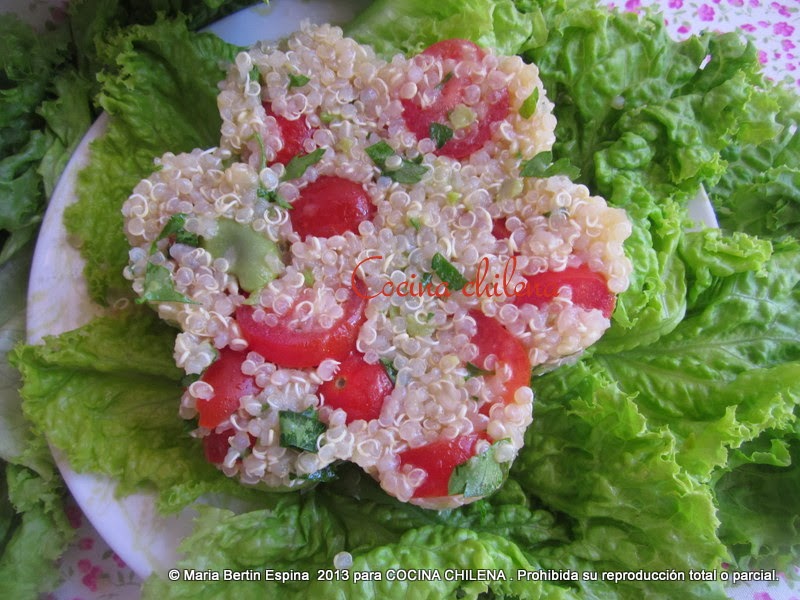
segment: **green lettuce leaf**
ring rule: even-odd
[[[25,414],[40,434],[44,434],[52,445],[64,452],[73,470],[105,474],[119,481],[118,493],[123,495],[144,487],[159,490],[159,507],[166,512],[178,510],[204,493],[226,491],[249,498],[251,491],[235,484],[206,461],[200,441],[189,436],[190,426],[177,415],[182,373],[171,360],[175,331],[163,326],[151,311],[141,308],[93,321],[87,326],[48,340],[44,345],[22,346],[15,350],[11,360],[22,372],[24,383],[21,392]]]
[[[423,0],[408,0],[400,2],[389,0],[379,0],[374,2],[346,27],[346,34],[373,47],[378,53],[388,57],[397,52],[409,54],[419,52],[435,41],[452,38],[467,38],[482,46],[494,48],[505,54],[515,54],[534,32],[534,22],[511,0],[500,0],[489,2],[482,0],[444,0],[434,3]]]
[[[98,101],[111,118],[106,133],[91,146],[91,163],[79,174],[77,190],[79,201],[64,214],[66,227],[80,242],[82,252],[87,262],[85,273],[91,294],[98,303],[106,304],[121,296],[130,296],[129,285],[121,275],[127,260],[127,242],[123,234],[121,206],[135,185],[154,170],[153,160],[168,150],[176,153],[219,144],[219,129],[221,122],[216,105],[217,83],[225,74],[221,65],[231,60],[236,49],[210,34],[191,34],[184,22],[160,20],[148,27],[132,26],[108,40],[100,49],[99,57],[108,67],[99,77],[104,89]],[[152,123],[169,123],[169,127],[154,127]]]

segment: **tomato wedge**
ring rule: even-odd
[[[283,141],[283,146],[276,156],[275,161],[285,165],[293,158],[297,155],[305,153],[304,146],[304,142],[312,137],[312,132],[304,116],[294,120],[288,119],[273,112],[269,103],[264,102],[263,105],[267,115],[275,118]]]
[[[230,446],[229,441],[229,437],[234,435],[234,430],[229,428],[219,433],[213,431],[208,435],[202,439],[204,454],[207,461],[213,464],[221,464],[224,460]]]
[[[361,222],[372,219],[376,210],[363,186],[355,181],[336,176],[321,176],[301,190],[299,198],[293,202],[291,216],[292,226],[302,239],[310,235],[320,237],[329,237],[343,234],[348,231],[356,233]]]
[[[241,366],[247,356],[246,352],[234,351],[226,347],[220,350],[219,358],[209,366],[200,379],[214,388],[214,395],[209,399],[197,399],[196,408],[199,414],[199,425],[210,429],[214,428],[231,416],[239,408],[239,400],[242,396],[259,394],[260,389],[255,382],[254,377],[242,373]]]
[[[242,305],[237,308],[235,316],[243,335],[251,350],[259,353],[268,361],[282,367],[293,368],[304,368],[317,366],[326,358],[343,361],[355,347],[360,327],[365,319],[366,296],[348,290],[349,298],[342,304],[343,314],[330,328],[324,328],[318,325],[307,326],[298,322],[295,314],[297,305],[306,297],[302,294],[293,309],[276,324],[271,326],[262,321],[256,321],[254,317],[255,307],[248,305]]]
[[[413,497],[418,498],[432,498],[449,496],[449,480],[455,468],[464,463],[474,456],[476,443],[480,437],[477,433],[457,437],[452,440],[439,440],[426,445],[405,450],[399,454],[400,465],[408,465],[425,470],[426,476],[422,483],[414,492]]]
[[[403,117],[407,127],[419,139],[431,137],[431,125],[435,123],[453,129],[450,117],[452,111],[460,105],[466,105],[466,90],[474,81],[468,76],[456,76],[450,71],[444,74],[435,91],[434,101],[423,107],[421,91],[414,98],[402,100]],[[510,110],[508,91],[504,89],[494,90],[480,98],[479,102],[469,105],[469,109],[475,114],[471,123],[454,131],[454,136],[440,146],[434,153],[457,159],[464,159],[481,148],[491,137],[493,124],[505,118]],[[471,41],[459,39],[451,39],[438,42],[427,48],[422,54],[431,56],[443,62],[449,59],[457,61],[479,61],[485,56],[485,52]]]
[[[384,401],[394,388],[393,384],[382,364],[370,364],[365,361],[360,353],[354,351],[341,364],[335,377],[330,381],[325,382],[318,388],[318,393],[324,400],[324,404],[336,409],[343,409],[347,414],[347,423],[357,420],[364,420],[369,421],[379,418]]]
[[[501,366],[510,373],[509,379],[501,382],[498,375],[483,375],[487,382],[493,388],[499,388],[498,400],[507,403],[513,402],[516,389],[530,385],[530,378],[531,366],[527,352],[521,342],[514,337],[501,323],[479,311],[471,311],[470,316],[476,320],[477,330],[471,341],[477,345],[479,353],[475,360],[474,365],[483,370],[492,370],[486,361],[489,355],[496,356],[497,364],[494,371]],[[488,415],[493,402],[482,405],[480,412]]]
[[[570,267],[562,271],[549,271],[526,277],[526,287],[523,293],[515,297],[513,303],[518,306],[529,304],[542,308],[555,297],[563,286],[571,287],[572,297],[572,302],[576,305],[588,310],[595,309],[600,310],[606,318],[610,318],[615,307],[616,297],[608,288],[606,279],[602,274],[592,271],[585,264],[577,267]]]

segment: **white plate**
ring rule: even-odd
[[[28,343],[39,343],[45,335],[56,335],[82,326],[102,312],[89,298],[83,274],[83,261],[78,251],[69,244],[62,222],[65,208],[75,201],[76,176],[89,160],[89,144],[104,131],[108,120],[103,114],[87,133],[70,160],[53,194],[39,235],[30,276],[27,313]],[[138,576],[145,578],[153,572],[163,574],[179,560],[177,545],[191,530],[192,511],[188,509],[175,517],[165,518],[155,512],[155,494],[140,493],[121,498],[115,496],[116,482],[102,476],[76,473],[58,452],[54,451],[57,464],[72,494],[97,531]],[[276,40],[295,31],[303,20],[319,23],[346,23],[368,4],[368,0],[272,0],[268,5],[260,4],[227,17],[207,28],[230,43],[246,46],[262,39]]]

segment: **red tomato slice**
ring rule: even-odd
[[[497,240],[509,238],[511,233],[507,227],[506,223],[506,219],[494,219],[493,223],[492,233]]]
[[[514,305],[532,304],[541,308],[557,296],[561,286],[569,286],[572,291],[572,302],[576,305],[586,309],[599,309],[606,318],[610,318],[615,307],[616,297],[608,288],[606,279],[602,274],[592,271],[585,264],[578,267],[570,267],[562,271],[549,271],[526,277],[526,287],[523,293],[514,298]]]
[[[405,99],[401,101],[403,108],[403,117],[407,127],[419,139],[430,137],[430,129],[432,122],[450,127],[449,114],[457,105],[464,103],[465,90],[473,81],[467,76],[455,76],[451,73],[445,73],[433,103],[423,107],[420,98]],[[438,155],[443,155],[458,159],[465,158],[481,148],[491,136],[493,124],[505,118],[510,110],[508,91],[504,89],[494,91],[470,107],[477,113],[475,122],[455,132],[454,136],[434,152]],[[432,56],[442,61],[449,59],[460,61],[479,61],[485,56],[485,52],[469,40],[452,39],[438,42],[426,49],[423,54]]]
[[[208,367],[200,379],[212,386],[214,390],[214,396],[209,400],[197,399],[196,406],[199,416],[199,425],[211,429],[215,428],[237,410],[239,406],[239,400],[242,396],[259,394],[260,388],[256,385],[254,377],[242,373],[241,366],[248,353],[234,351],[227,348],[223,348],[218,359]]]
[[[293,202],[291,214],[292,225],[302,239],[310,235],[320,237],[329,237],[343,234],[348,231],[356,233],[361,222],[372,219],[375,213],[375,208],[363,186],[357,182],[336,176],[322,176],[301,190],[299,198]]]
[[[486,370],[490,370],[486,362],[488,355],[496,355],[499,365],[510,371],[510,377],[507,381],[500,383],[498,375],[485,375],[488,384],[500,386],[500,399],[505,403],[513,402],[516,390],[530,384],[530,378],[531,366],[527,352],[521,342],[517,339],[497,320],[478,311],[473,311],[469,313],[477,322],[477,331],[471,341],[477,345],[479,353],[474,363],[477,367]],[[482,406],[480,412],[487,415],[493,403],[487,403]]]
[[[413,498],[431,498],[448,496],[448,486],[450,478],[455,468],[464,463],[474,456],[476,443],[480,437],[477,433],[458,437],[452,440],[439,440],[423,446],[405,450],[399,454],[401,465],[409,465],[424,470],[427,474],[421,485],[414,491]]]
[[[317,326],[306,327],[297,323],[293,318],[294,309],[273,327],[262,321],[256,321],[253,316],[254,306],[242,305],[237,308],[235,315],[243,336],[252,350],[262,355],[266,360],[286,368],[302,368],[318,366],[323,360],[329,358],[341,361],[354,349],[359,330],[365,319],[364,311],[367,298],[348,289],[349,297],[342,305],[343,315],[328,329]],[[299,300],[303,300],[302,293]]]
[[[422,53],[423,54],[435,57],[441,60],[450,59],[459,60],[470,60],[474,62],[482,60],[487,53],[472,41],[458,38],[453,38],[436,42],[425,49]]]
[[[343,361],[334,379],[323,383],[319,388],[318,393],[324,400],[324,404],[336,409],[343,409],[347,414],[347,423],[362,419],[368,421],[379,418],[384,400],[392,391],[394,386],[383,365],[366,363],[360,353],[354,352]]]
[[[213,431],[208,435],[202,439],[205,457],[208,462],[215,464],[221,464],[224,460],[230,446],[228,441],[230,436],[234,435],[234,429],[227,429],[220,433]]]
[[[312,137],[312,130],[308,125],[306,119],[302,116],[296,120],[291,120],[272,112],[271,107],[267,102],[263,104],[267,115],[275,118],[282,137],[283,146],[276,156],[275,161],[285,165],[293,158],[297,155],[305,153],[304,147],[304,142]]]

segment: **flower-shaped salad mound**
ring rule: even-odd
[[[289,489],[329,478],[340,461],[353,461],[398,499],[433,508],[454,507],[487,495],[500,485],[532,419],[531,368],[552,368],[595,342],[608,327],[616,295],[626,289],[631,266],[622,249],[631,227],[625,215],[568,178],[559,162],[552,163],[555,119],[535,66],[462,40],[442,40],[411,59],[397,55],[388,63],[332,26],[307,26],[279,45],[260,45],[239,54],[220,87],[221,138],[219,147],[159,158],[154,174],[140,182],[124,205],[125,229],[132,248],[126,273],[139,297],[180,330],[175,343],[175,363],[196,378],[181,397],[180,416],[196,420],[208,460],[241,482]]]

